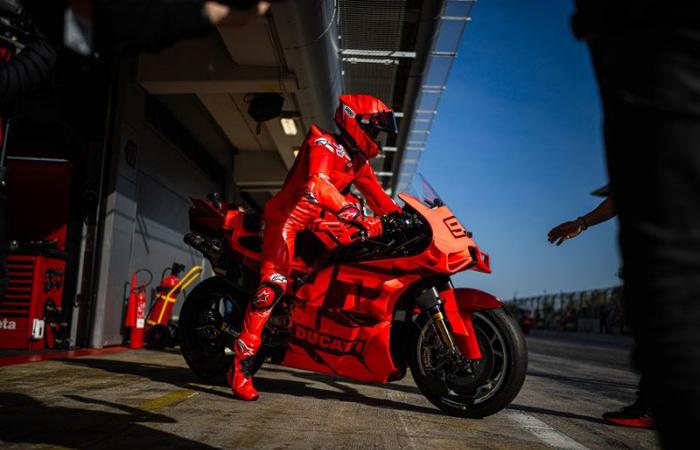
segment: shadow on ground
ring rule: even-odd
[[[208,449],[213,447],[168,433],[147,427],[143,423],[174,423],[175,420],[166,416],[115,403],[75,396],[66,396],[70,399],[87,404],[96,404],[122,412],[113,412],[58,406],[49,406],[24,394],[10,393],[0,393],[0,439],[6,443],[29,444],[44,444],[79,449],[110,448],[181,448]]]
[[[255,378],[255,385],[263,395],[270,393],[356,403],[379,408],[443,415],[437,408],[425,407],[385,398],[377,398],[364,395],[352,386],[367,386],[415,394],[419,393],[416,387],[394,384],[379,385],[365,383],[313,373],[296,371],[276,366],[265,366],[263,372]],[[167,366],[101,358],[80,358],[62,361],[67,364],[93,368],[113,373],[133,375],[183,388],[234,400],[232,395],[228,389],[221,389],[223,382],[208,386],[199,383],[208,383],[200,380],[187,368]],[[295,380],[273,378],[275,373],[291,375]],[[332,389],[324,389],[313,386],[310,382],[321,383]]]
[[[631,389],[637,388],[637,384],[614,382],[594,379],[553,374],[529,370],[527,374],[528,376],[535,377],[544,378],[574,385],[580,385],[579,387],[587,385],[600,388]]]
[[[542,408],[515,404],[510,404],[507,409],[529,413],[541,414],[572,419],[585,421],[597,424],[602,424],[609,425],[601,418],[560,411]]]

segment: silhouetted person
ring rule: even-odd
[[[700,2],[693,0],[576,0],[577,11],[573,21],[575,34],[589,44],[602,100],[606,154],[612,194],[619,216],[625,305],[637,346],[637,360],[647,385],[662,444],[669,448],[693,446],[700,423],[700,271]]]

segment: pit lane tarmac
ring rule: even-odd
[[[323,448],[361,449],[374,448],[534,449],[545,448],[589,449],[611,448],[660,448],[654,431],[631,429],[604,424],[601,414],[633,402],[638,377],[629,366],[630,340],[614,338],[593,339],[582,335],[539,334],[528,337],[530,364],[524,388],[510,407],[499,414],[480,420],[456,418],[444,415],[421,396],[409,375],[404,380],[383,386],[360,383],[266,364],[255,379],[262,398],[250,404],[233,399],[227,387],[200,383],[190,371],[177,351],[160,352],[144,350],[18,365],[0,368],[0,440],[3,448],[151,449],[168,448],[243,448],[298,449]]]

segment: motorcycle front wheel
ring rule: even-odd
[[[409,363],[412,375],[419,389],[431,403],[450,415],[472,418],[482,418],[493,414],[505,408],[518,394],[523,384],[527,368],[527,351],[525,341],[521,331],[513,319],[502,309],[480,311],[474,313],[472,319],[476,335],[483,357],[479,360],[472,361],[469,367],[454,368],[440,363],[444,356],[437,331],[431,319],[424,314],[419,315],[413,323],[409,346]]]
[[[226,323],[236,330],[240,331],[245,311],[249,301],[243,293],[237,292],[228,282],[216,277],[205,280],[196,286],[186,298],[180,313],[178,331],[181,353],[192,371],[205,381],[222,383],[233,359],[233,337],[221,332],[222,323]],[[264,360],[264,353],[261,349],[256,356],[253,373],[260,368]]]

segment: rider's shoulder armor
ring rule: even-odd
[[[321,146],[342,160],[342,164],[347,165],[349,169],[352,167],[351,160],[352,159],[350,155],[343,145],[338,142],[334,135],[329,133],[314,125],[312,125],[306,140],[306,144],[316,146]]]

